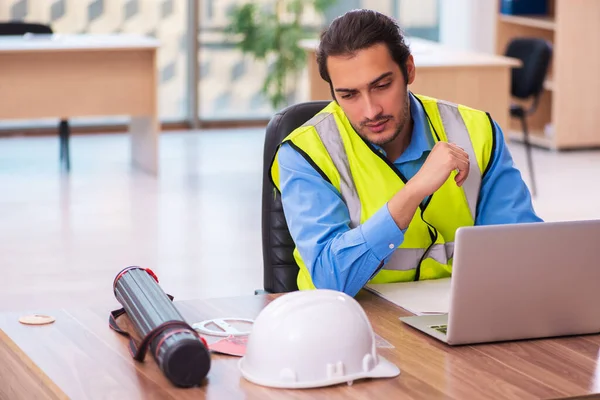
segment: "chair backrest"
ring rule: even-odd
[[[264,145],[263,164],[262,217],[262,235],[264,270],[264,290],[274,293],[281,293],[297,290],[297,277],[299,269],[293,256],[295,246],[288,229],[282,206],[280,194],[273,184],[270,173],[270,167],[278,147],[287,135],[310,119],[319,111],[327,105],[330,101],[313,101],[292,105],[275,114],[267,125]]]
[[[549,68],[552,55],[552,46],[548,41],[540,38],[528,37],[514,38],[509,44],[505,52],[505,56],[519,59],[522,63],[522,67],[512,68],[512,81],[511,92],[514,97],[522,99],[539,96],[543,88],[544,81]]]
[[[15,21],[5,22],[0,23],[0,36],[5,36],[16,35],[14,36],[24,35],[28,33],[35,34],[52,34],[53,32],[50,26],[42,24],[34,23],[30,23]]]

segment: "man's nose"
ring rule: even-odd
[[[370,97],[366,97],[365,104],[365,118],[369,120],[375,120],[382,112],[383,111],[380,105]]]

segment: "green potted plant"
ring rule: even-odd
[[[310,7],[321,16],[329,6],[337,0],[275,0],[272,5],[261,5],[250,3],[234,6],[230,12],[230,22],[225,28],[225,32],[229,39],[235,43],[242,53],[251,55],[256,61],[270,63],[270,69],[263,84],[262,92],[269,100],[272,107],[276,109],[286,104],[288,95],[292,91],[298,79],[299,72],[304,68],[306,60],[306,54],[299,44],[301,40],[316,36],[315,32],[303,27],[301,23],[305,11]]]

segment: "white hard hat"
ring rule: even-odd
[[[245,356],[239,360],[239,368],[244,378],[258,385],[282,388],[307,388],[327,386],[345,382],[349,383],[362,378],[372,378],[393,377],[399,375],[400,371],[396,366],[377,354],[375,336],[370,323],[364,311],[355,299],[342,292],[322,289],[288,293],[276,299],[264,308],[255,321],[248,339]]]

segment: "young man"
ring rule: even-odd
[[[272,167],[273,181],[280,191],[287,223],[296,247],[294,255],[300,269],[297,282],[299,289],[326,288],[343,291],[353,296],[368,282],[379,283],[443,278],[451,275],[454,234],[462,226],[542,221],[533,210],[530,194],[505,145],[501,129],[487,113],[409,92],[408,85],[414,81],[416,73],[413,58],[396,23],[390,18],[371,10],[353,10],[336,19],[321,36],[317,59],[322,78],[329,83],[334,101],[285,139],[279,149]]]

